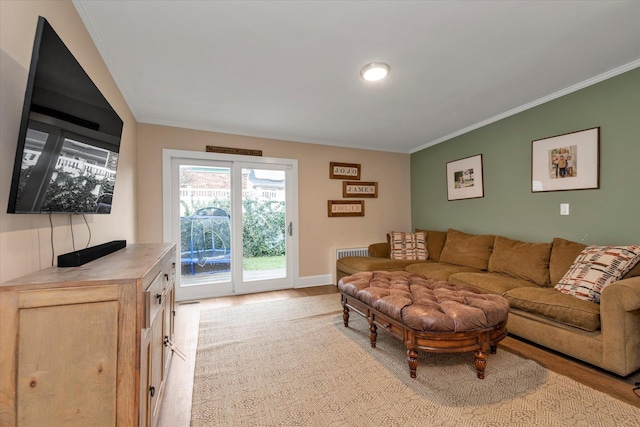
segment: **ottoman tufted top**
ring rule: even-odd
[[[505,321],[508,315],[509,303],[506,299],[498,295],[480,293],[472,288],[455,285],[449,282],[427,278],[420,275],[403,271],[392,272],[378,271],[374,272],[363,272],[342,278],[337,285],[341,291],[363,302],[394,319],[401,321],[410,328],[419,331],[442,332],[463,332],[490,327]]]

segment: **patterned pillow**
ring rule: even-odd
[[[621,278],[640,261],[640,245],[626,246],[592,246],[585,247],[578,256],[570,268],[555,287],[559,291],[581,299],[599,303],[601,293],[605,287]]]
[[[426,232],[404,233],[406,232],[390,232],[390,259],[415,260],[425,260],[428,258],[428,254],[426,240]]]

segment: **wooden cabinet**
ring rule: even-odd
[[[63,268],[51,267],[0,285],[0,426],[152,426],[156,424],[172,353],[167,344],[174,341],[174,312],[175,245],[166,244],[135,244],[79,267]]]

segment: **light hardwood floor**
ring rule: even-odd
[[[201,310],[301,297],[327,294],[338,292],[335,284],[316,287],[292,290],[286,290],[209,299],[179,304],[176,311],[176,344],[187,356],[186,362],[174,356],[172,361],[159,420],[159,427],[186,427],[190,425],[191,399],[200,314]],[[545,367],[635,406],[640,407],[640,398],[633,393],[634,384],[640,381],[640,371],[627,377],[622,378],[510,336],[500,342],[499,348],[533,360]]]

